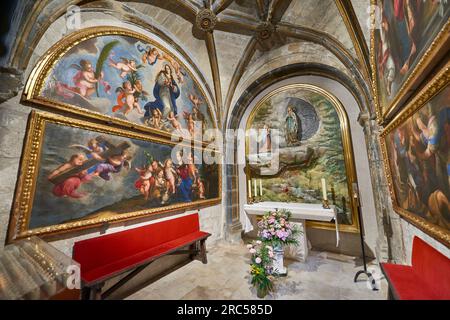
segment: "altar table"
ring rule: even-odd
[[[261,216],[270,211],[282,210],[283,209],[290,211],[292,213],[291,218],[291,223],[298,226],[302,233],[299,234],[298,238],[299,246],[296,253],[301,260],[305,261],[308,254],[308,242],[306,233],[305,222],[307,220],[322,221],[330,222],[334,219],[336,234],[336,246],[339,246],[339,233],[335,207],[331,205],[329,209],[323,208],[322,204],[292,203],[265,201],[256,203],[244,205],[244,210],[246,213],[244,231],[247,233],[253,230],[253,225],[249,218],[249,215]]]

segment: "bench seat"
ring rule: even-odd
[[[416,236],[413,241],[412,258],[412,265],[410,266],[387,263],[381,263],[381,268],[389,284],[390,294],[392,298],[400,300],[446,300],[450,299],[450,260],[432,247]]]
[[[191,260],[198,259],[207,264],[205,240],[212,234],[199,230],[199,217],[196,213],[127,230],[76,242],[73,248],[73,259],[80,263],[83,288],[96,291],[96,299],[100,297],[102,287],[106,281],[126,272],[131,271],[125,278],[119,281],[124,283],[133,277],[149,264],[162,256],[174,254],[188,254]],[[118,282],[117,288],[123,284]],[[104,294],[110,295],[110,292]]]
[[[86,285],[91,285],[95,283],[104,281],[109,278],[111,278],[126,271],[126,270],[133,269],[141,265],[152,261],[169,253],[203,239],[209,236],[209,233],[199,231],[162,244],[157,246],[137,253],[119,260],[114,261],[108,264],[99,266],[99,267],[81,273],[82,279]]]

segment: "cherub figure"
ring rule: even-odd
[[[135,96],[137,97],[141,95],[147,96],[149,94],[143,88],[143,86],[141,80],[137,79],[134,84],[134,88],[136,91],[136,92]]]
[[[167,182],[167,188],[169,193],[175,194],[176,192],[176,179],[177,173],[175,169],[173,167],[173,162],[169,157],[164,163],[164,170],[165,178]]]
[[[109,58],[109,66],[110,66],[119,70],[120,72],[120,77],[124,79],[127,75],[127,74],[133,71],[137,71],[137,68],[136,61],[132,59],[128,59],[123,57],[121,57],[122,62],[116,62],[111,58]]]
[[[77,199],[84,197],[87,193],[78,193],[76,190],[84,183],[90,180],[92,176],[87,173],[87,170],[83,170],[59,183],[54,186],[52,192],[56,197],[67,197]],[[69,161],[61,165],[50,173],[47,178],[50,180],[62,173],[70,169],[83,165],[87,159],[83,153],[79,153],[72,155]]]
[[[191,94],[189,94],[189,100],[193,103],[194,107],[197,107],[197,109],[202,102],[203,104],[203,102],[198,96]]]
[[[78,94],[85,98],[89,98],[92,94],[96,92],[96,84],[99,82],[103,83],[105,87],[105,91],[109,94],[110,85],[102,80],[103,76],[102,71],[98,77],[96,77],[91,61],[81,59],[79,65],[75,64],[70,65],[71,68],[78,70],[73,78],[74,88],[66,84],[58,82],[56,84],[56,90],[59,95],[69,98],[73,96],[73,92]]]
[[[132,85],[130,81],[124,81],[122,87],[116,88],[116,92],[119,92],[117,99],[117,105],[113,106],[112,111],[115,112],[121,109],[125,115],[126,115],[134,109],[136,109],[139,114],[143,114],[144,113],[139,104],[135,96],[136,90]]]
[[[153,109],[152,112],[152,116],[151,118],[147,120],[147,124],[151,127],[158,129],[161,129],[163,125],[162,122],[162,114],[160,110],[158,109]]]
[[[175,115],[173,111],[172,111],[168,113],[167,119],[170,123],[175,131],[177,131],[181,132],[182,128],[181,124],[180,123]]]
[[[94,175],[98,176],[107,181],[111,179],[110,173],[116,173],[120,172],[123,167],[130,169],[131,165],[130,162],[131,157],[124,149],[120,154],[111,156],[107,158],[105,162],[98,164]]]
[[[105,161],[105,160],[101,155],[106,149],[104,145],[102,144],[97,140],[100,137],[94,138],[93,138],[88,141],[87,146],[87,147],[83,145],[77,144],[73,144],[68,147],[72,148],[77,149],[85,153],[85,154],[88,160],[89,159],[93,158],[100,161]],[[97,164],[87,169],[87,173],[90,174],[94,173],[96,171],[98,164]]]
[[[191,136],[192,137],[194,136],[195,128],[195,121],[194,121],[192,113],[191,113],[184,111],[183,114],[185,121],[186,119],[187,129]]]
[[[150,48],[152,47],[148,46],[147,49],[145,49],[140,46],[138,46],[138,50],[143,53],[141,57],[142,62],[143,64],[147,63],[152,66],[155,64],[160,56],[160,54],[156,47]]]
[[[161,169],[157,171],[155,181],[155,198],[160,198],[164,192],[166,187],[166,180],[164,176],[164,170],[161,170]]]
[[[139,190],[142,195],[144,195],[145,200],[148,200],[149,196],[150,186],[151,186],[150,179],[152,178],[153,172],[153,168],[151,164],[149,164],[143,168],[137,168],[136,166],[135,170],[139,173],[139,178],[135,183],[135,188]]]

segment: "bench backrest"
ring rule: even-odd
[[[436,294],[441,297],[450,295],[450,259],[445,256],[441,253],[419,238],[415,236],[413,240],[412,259],[412,266],[416,275],[432,287]]]
[[[75,261],[79,262],[84,271],[90,270],[98,266],[107,264],[147,250],[162,244],[189,234],[199,231],[199,218],[197,213],[181,217],[139,227],[98,237],[76,242],[73,248],[73,257]]]

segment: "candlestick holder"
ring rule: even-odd
[[[260,202],[261,200],[259,196],[251,196],[249,197],[248,198],[248,204],[252,204]]]
[[[329,201],[325,199],[324,200],[323,198],[322,203],[324,209],[330,209]]]

